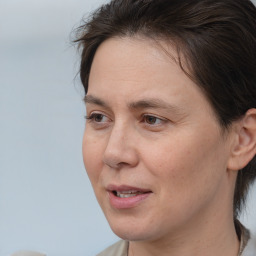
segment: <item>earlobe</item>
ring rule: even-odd
[[[235,142],[233,146],[228,164],[228,169],[231,170],[239,170],[243,168],[252,160],[256,153],[256,110],[254,107],[253,109],[249,109],[243,117],[238,121],[235,133],[236,133],[236,137]]]

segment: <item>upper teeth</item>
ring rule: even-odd
[[[138,191],[130,190],[132,191],[116,191],[116,195],[121,198],[126,198],[138,195],[138,194],[142,194],[142,192]]]

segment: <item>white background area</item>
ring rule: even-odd
[[[105,1],[85,0],[0,0],[0,256],[5,256],[22,249],[28,249],[43,252],[50,256],[92,256],[118,239],[111,231],[96,201],[83,165],[81,147],[84,125],[85,108],[82,102],[83,92],[79,79],[76,75],[79,65],[79,58],[74,47],[70,46],[70,33],[74,27],[78,26],[83,15],[87,15]],[[249,195],[247,211],[242,217],[243,222],[256,233],[256,185]]]

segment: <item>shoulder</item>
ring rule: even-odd
[[[127,241],[122,240],[112,245],[100,253],[95,256],[127,256],[128,246],[128,241]]]

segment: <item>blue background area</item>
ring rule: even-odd
[[[83,94],[83,89],[76,74],[79,66],[79,58],[74,47],[70,47],[70,33],[73,27],[78,26],[82,17],[105,1],[81,0],[1,0],[0,7],[0,143],[0,256],[4,256],[22,249],[27,249],[45,252],[48,256],[93,255],[118,239],[111,231],[95,199],[82,162],[81,143],[85,121],[84,120],[85,108],[82,102]],[[252,203],[256,198],[256,185],[250,195],[247,213],[242,216],[243,221],[256,232],[256,205]]]

